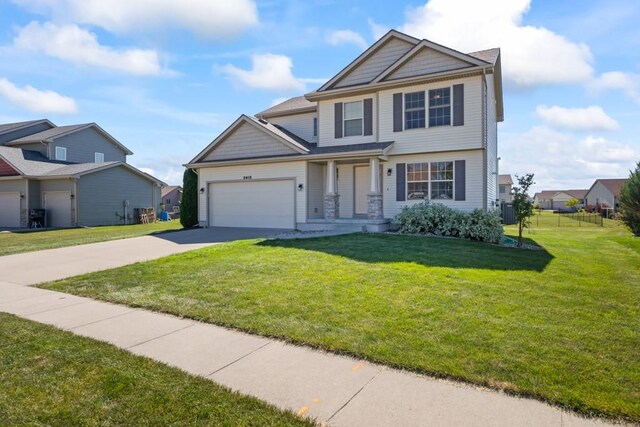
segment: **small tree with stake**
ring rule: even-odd
[[[512,187],[511,191],[512,195],[512,206],[514,211],[516,222],[518,225],[518,241],[517,246],[521,248],[523,244],[522,239],[523,228],[529,228],[530,222],[530,218],[533,214],[533,204],[528,195],[528,190],[534,183],[533,179],[534,175],[532,174],[527,174],[521,177],[515,175],[518,182],[517,186]]]
[[[620,205],[621,220],[629,227],[635,236],[640,236],[640,162],[637,162],[635,170],[631,172],[628,181],[625,182],[620,191],[619,201]]]

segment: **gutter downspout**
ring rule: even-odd
[[[483,188],[483,211],[488,212],[488,203],[487,196],[488,182],[487,174],[488,170],[487,163],[488,159],[487,150],[487,111],[486,100],[487,96],[486,69],[483,67],[482,82],[482,98],[481,102],[482,112],[482,124],[481,129],[482,152]]]

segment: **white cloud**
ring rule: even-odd
[[[377,23],[372,19],[370,17],[368,20],[368,24],[372,34],[375,40],[376,39],[377,40],[384,36],[390,29],[390,28]]]
[[[271,104],[270,107],[272,107],[282,103],[289,99],[290,98],[284,97],[279,97],[275,99],[274,99]]]
[[[628,176],[628,172],[640,157],[640,150],[631,144],[589,135],[583,138],[578,138],[573,135],[553,130],[543,126],[537,126],[522,134],[512,134],[503,136],[501,147],[501,171],[521,175],[534,172],[536,184],[534,191],[546,190],[588,188],[596,178],[618,178]]]
[[[6,79],[0,77],[0,95],[4,96],[9,102],[31,112],[46,114],[73,114],[78,112],[78,108],[74,99],[61,95],[56,92],[48,90],[44,91],[40,90],[28,85],[21,88],[17,87],[13,83]]]
[[[602,74],[591,82],[590,87],[593,90],[597,92],[609,90],[620,90],[622,91],[637,103],[640,104],[640,74],[616,71],[608,72]]]
[[[368,44],[360,34],[351,30],[336,30],[327,34],[326,39],[328,43],[334,46],[342,44],[352,44],[364,50],[368,47]]]
[[[305,85],[301,80],[296,78],[292,73],[293,64],[290,58],[284,55],[268,54],[257,54],[252,56],[252,66],[251,70],[244,70],[236,67],[230,64],[220,67],[220,71],[228,75],[237,85],[267,90],[284,92],[291,91],[301,92],[305,90]]]
[[[120,33],[128,33],[149,30],[159,30],[164,31],[168,28],[176,28],[185,29],[201,36],[215,38],[225,38],[235,36],[258,24],[258,16],[256,4],[253,0],[184,0],[178,1],[170,0],[14,0],[14,2],[36,12],[50,14],[56,21],[89,24],[101,27],[111,32]]]
[[[552,83],[585,83],[593,76],[592,57],[589,48],[585,44],[573,42],[543,27],[536,27],[522,24],[522,18],[529,10],[531,0],[491,0],[472,2],[464,0],[430,0],[423,6],[407,10],[406,21],[400,30],[413,36],[427,39],[464,52],[500,47],[503,53],[502,59],[504,76],[508,82],[526,87]]]
[[[618,122],[604,112],[600,106],[591,106],[584,108],[567,108],[556,106],[548,107],[544,105],[539,105],[536,109],[537,116],[550,126],[557,128],[582,131],[589,130],[616,130],[620,128]]]
[[[58,26],[51,23],[41,24],[37,22],[33,22],[22,28],[14,40],[14,46],[23,49],[29,49],[42,52],[49,56],[71,62],[77,65],[87,65],[113,69],[139,75],[154,75],[164,72],[160,66],[157,52],[153,50],[130,49],[116,50],[99,44],[96,35],[75,25]]]

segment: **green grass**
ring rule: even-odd
[[[252,398],[240,395],[203,378],[193,376],[142,357],[132,355],[115,347],[0,312],[0,425],[57,425],[62,426],[81,425],[85,426],[134,425],[311,425],[311,423]]]
[[[169,221],[167,222],[157,222],[149,224],[143,224],[112,226],[51,230],[35,230],[12,232],[0,232],[0,256],[56,248],[127,238],[178,230],[182,228],[179,221]]]
[[[299,240],[254,240],[225,244],[149,262],[47,284],[46,288],[172,313],[360,357],[429,374],[466,381],[537,398],[587,414],[640,421],[640,259],[639,242],[622,228],[607,223],[607,227],[536,227],[525,236],[545,250],[521,250],[453,239],[390,235],[359,234]],[[510,236],[517,234],[512,226],[506,230]]]

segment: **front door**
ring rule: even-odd
[[[367,199],[367,195],[369,187],[369,166],[356,166],[354,175],[355,175],[354,197],[355,201],[355,215],[367,215],[368,211]]]

